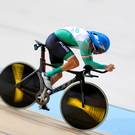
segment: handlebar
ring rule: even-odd
[[[91,74],[91,70],[92,71],[99,73],[104,73],[109,72],[105,70],[103,71],[95,69],[94,69],[89,65],[85,65],[87,66],[84,66],[85,71],[84,69],[84,75],[87,77],[99,77],[99,76]]]

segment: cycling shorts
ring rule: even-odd
[[[53,65],[57,67],[63,64],[64,62],[64,60],[66,60],[73,55],[74,55],[74,54],[70,48],[69,48],[67,44],[63,42],[53,33],[49,35],[46,41],[46,46],[49,52],[49,54],[50,60]]]

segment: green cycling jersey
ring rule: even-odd
[[[75,27],[65,27],[60,29],[59,29],[54,32],[57,37],[63,42],[66,43],[67,46],[72,47],[78,47],[76,48],[80,49],[80,53],[85,64],[88,65],[92,66],[95,69],[105,69],[106,65],[98,63],[93,60],[93,58],[90,46],[90,39],[88,35],[87,31],[81,28]]]

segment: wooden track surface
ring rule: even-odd
[[[35,111],[31,111],[27,109],[20,110],[13,108],[10,107],[4,104],[3,101],[0,100],[0,135],[48,135],[70,135],[103,135],[103,134],[95,132],[96,131],[81,131],[68,126],[67,124],[61,121],[59,121],[55,119],[42,114],[36,113]]]

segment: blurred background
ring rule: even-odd
[[[134,71],[135,63],[134,59],[135,55],[135,45],[134,47],[135,40],[134,36],[135,26],[135,18],[134,14],[135,10],[134,8],[135,2],[132,0],[118,0],[120,1],[112,0],[63,0],[11,0],[0,0],[0,69],[2,69],[9,64],[17,61],[21,61],[29,64],[36,68],[39,66],[39,62],[40,52],[34,50],[33,46],[35,42],[34,40],[38,40],[44,43],[48,35],[57,29],[66,26],[76,26],[81,27],[87,30],[94,30],[102,32],[106,34],[110,37],[111,41],[111,45],[110,49],[107,53],[98,56],[94,56],[95,61],[106,64],[114,63],[116,67],[115,71],[101,76],[97,79],[87,80],[93,82],[100,86],[106,94],[108,98],[109,105],[108,115],[106,119],[99,127],[94,129],[102,132],[107,132],[114,135],[134,135],[135,131],[133,125],[135,125],[135,94],[134,81],[135,69]],[[60,92],[52,97],[49,106],[51,110],[50,112],[47,112],[39,110],[37,105],[35,104],[29,108],[35,110],[46,115],[49,115],[58,119],[63,120],[60,114],[59,105],[63,92]],[[72,49],[79,58],[81,63],[77,70],[81,70],[84,65],[77,49]],[[63,80],[68,81],[71,77],[69,74],[65,73]],[[46,56],[47,61],[49,61],[47,51]],[[60,84],[64,81],[60,81],[58,83]]]

